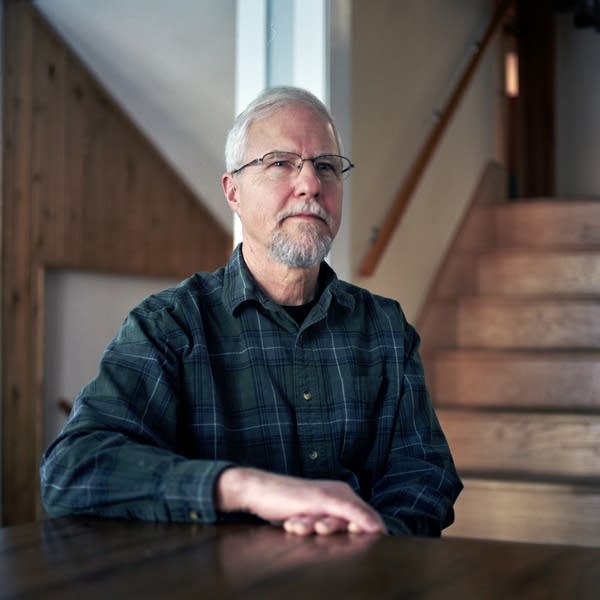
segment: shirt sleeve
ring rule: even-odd
[[[44,453],[41,466],[41,489],[44,506],[51,515],[84,514],[158,521],[191,521],[212,522],[217,519],[213,495],[215,482],[222,470],[232,465],[226,461],[190,459],[178,453],[177,437],[180,403],[177,347],[160,331],[153,319],[133,310],[103,355],[98,376],[84,388],[75,401],[71,416],[59,436]]]
[[[426,387],[421,360],[418,353],[419,337],[415,330],[405,322],[405,343],[402,364],[397,365],[399,397],[397,403],[395,425],[392,433],[385,472],[373,482],[370,504],[380,512],[390,533],[433,536],[439,536],[442,529],[450,525],[454,519],[453,505],[463,486],[457,474],[448,444],[436,416]]]

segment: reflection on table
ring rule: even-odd
[[[84,518],[48,519],[23,526],[0,529],[0,597],[57,597],[61,598],[162,597],[175,598],[192,596],[262,598],[484,598],[596,598],[600,587],[600,549],[457,539],[351,535],[299,538],[272,526],[240,524],[216,525],[160,524]]]

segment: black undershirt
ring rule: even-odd
[[[308,314],[317,301],[317,299],[311,300],[311,302],[297,306],[289,306],[283,305],[283,307],[290,316],[296,321],[298,325],[301,325]]]

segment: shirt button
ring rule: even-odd
[[[313,450],[309,452],[309,458],[312,460],[316,460],[318,457],[318,452],[315,450]]]
[[[198,521],[199,520],[199,516],[197,512],[198,511],[192,510],[189,514],[190,519],[194,521]]]
[[[310,391],[305,391],[303,394],[303,398],[308,401],[312,399],[312,395]]]

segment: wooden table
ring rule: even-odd
[[[214,526],[142,523],[81,518],[63,518],[42,521],[22,526],[0,529],[0,598],[65,598],[206,598],[329,598],[438,598],[449,599],[530,598],[551,599],[600,598],[600,549],[481,541],[451,538],[381,537],[337,535],[327,538],[290,536],[276,527],[235,524]]]

